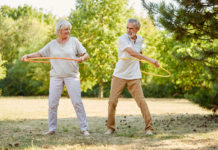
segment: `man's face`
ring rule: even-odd
[[[131,38],[136,36],[136,35],[139,30],[140,29],[135,27],[135,23],[128,23],[127,26],[127,35],[128,33],[129,37],[131,37]]]

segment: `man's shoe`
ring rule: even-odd
[[[42,134],[43,135],[51,135],[55,134],[55,131],[49,131]]]
[[[153,135],[152,131],[151,130],[147,130],[146,133],[146,135]]]
[[[109,135],[115,132],[113,131],[115,130],[109,129],[103,134],[108,135]]]
[[[86,130],[84,131],[83,132],[84,136],[89,136],[91,134]]]

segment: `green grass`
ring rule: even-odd
[[[83,100],[87,115],[91,136],[89,137],[84,137],[81,132],[72,105],[68,99],[62,99],[60,102],[58,116],[58,127],[57,134],[49,136],[44,136],[40,133],[46,132],[48,123],[47,120],[47,102],[45,98],[40,99],[38,98],[35,99],[31,97],[31,99],[19,97],[20,98],[6,98],[2,97],[0,100],[0,150],[11,149],[39,150],[44,149],[91,149],[102,150],[106,149],[111,150],[116,149],[120,150],[127,149],[196,149],[218,149],[218,116],[191,103],[186,100],[170,99],[148,99],[146,100],[149,106],[153,120],[154,135],[150,136],[146,136],[144,130],[145,126],[140,111],[135,102],[131,99],[123,100],[118,103],[116,119],[117,131],[111,135],[103,135],[106,130],[107,110],[107,101],[90,100],[88,99]],[[162,106],[168,106],[168,108],[164,107]]]

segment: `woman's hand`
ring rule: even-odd
[[[25,55],[21,57],[21,61],[25,61],[26,58],[27,60],[28,56],[29,55]]]
[[[78,63],[83,63],[81,62],[85,61],[89,59],[89,56],[87,52],[86,52],[79,58]]]
[[[24,55],[21,59],[21,61],[25,61],[25,59],[30,58],[38,57],[42,57],[42,55],[38,52],[33,53]]]
[[[81,57],[78,59],[78,63],[82,63],[83,61],[83,57]]]

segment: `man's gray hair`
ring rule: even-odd
[[[70,27],[71,30],[72,26],[70,23],[71,22],[66,21],[68,20],[63,19],[61,21],[60,19],[56,25],[55,30],[55,34],[58,35],[60,30],[65,28]]]
[[[136,28],[140,28],[140,22],[136,19],[130,18],[132,19],[128,19],[127,24],[130,23],[134,23]]]

